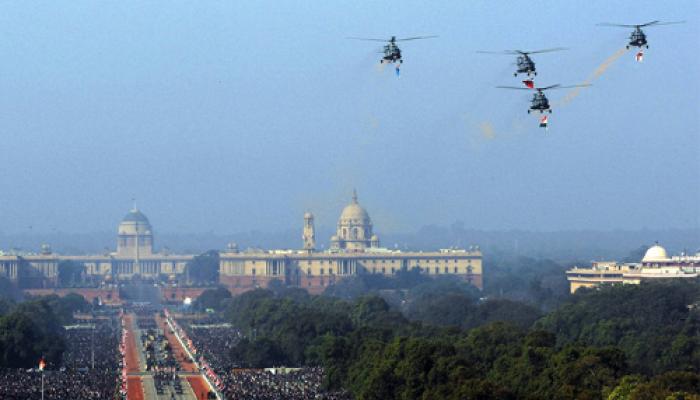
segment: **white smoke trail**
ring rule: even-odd
[[[616,52],[601,63],[587,79],[582,84],[591,84],[595,80],[604,74],[610,66],[614,64],[618,59],[628,51],[628,50],[624,47],[616,51]],[[568,104],[580,94],[582,87],[576,87],[569,91],[564,97],[564,98],[557,102],[556,107],[561,107]]]

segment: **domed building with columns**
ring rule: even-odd
[[[152,227],[146,215],[134,207],[123,218],[117,228],[117,236],[116,251],[95,255],[66,255],[53,253],[49,246],[44,246],[39,254],[0,256],[0,276],[5,276],[25,287],[53,287],[57,285],[58,271],[58,264],[63,261],[70,261],[84,265],[86,280],[96,283],[112,283],[137,279],[143,279],[156,281],[166,277],[182,278],[188,262],[193,259],[194,255],[176,255],[154,251],[154,236]]]
[[[700,251],[693,255],[683,253],[676,256],[669,256],[665,248],[657,243],[647,249],[642,259],[636,263],[623,263],[615,261],[594,261],[590,267],[574,267],[566,272],[567,279],[570,283],[570,290],[572,294],[581,287],[591,288],[604,284],[638,284],[645,280],[672,279],[694,279],[700,277]]]
[[[242,251],[233,243],[219,253],[219,282],[235,293],[266,286],[275,279],[288,286],[302,288],[312,293],[319,293],[343,279],[364,274],[377,274],[392,276],[402,271],[416,270],[429,276],[454,276],[482,289],[482,256],[478,246],[467,249],[450,248],[425,252],[409,252],[381,247],[369,214],[359,203],[357,193],[353,192],[350,203],[340,212],[336,233],[331,239],[329,249],[321,250],[316,249],[315,222],[314,215],[308,210],[303,216],[302,242],[299,250],[273,250],[251,249]],[[22,255],[0,255],[0,276],[6,276],[28,288],[53,288],[57,286],[58,264],[63,261],[71,261],[84,265],[86,281],[98,284],[148,280],[154,282],[187,283],[187,265],[195,255],[175,255],[156,250],[153,227],[145,214],[134,207],[124,217],[118,225],[116,239],[116,250],[96,255],[65,255],[53,253],[47,245],[40,254]]]
[[[337,233],[331,239],[331,249],[336,250],[342,250],[350,252],[359,251],[363,251],[368,248],[379,248],[379,242],[378,236],[372,233],[372,223],[368,213],[364,208],[359,205],[356,191],[353,191],[352,202],[343,209],[337,225]]]
[[[357,194],[354,190],[350,203],[342,209],[338,220],[336,232],[330,239],[330,249],[323,251],[317,250],[315,244],[314,216],[309,211],[304,214],[302,250],[262,250],[240,251],[237,246],[230,246],[228,250],[220,253],[220,282],[235,293],[266,286],[273,280],[278,280],[289,286],[303,288],[312,293],[319,293],[343,279],[363,274],[379,274],[391,277],[401,271],[416,270],[430,276],[454,276],[482,289],[482,255],[477,245],[467,249],[451,248],[428,252],[405,252],[400,250],[381,248],[378,236],[373,231],[373,224],[368,212],[359,203]]]
[[[141,256],[149,256],[153,254],[153,235],[151,226],[149,220],[140,210],[133,208],[122,220],[118,228],[118,238],[116,254],[121,257],[138,258]]]

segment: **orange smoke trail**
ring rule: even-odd
[[[482,135],[482,138],[489,140],[493,140],[496,136],[496,132],[494,128],[492,123],[489,121],[483,121],[479,126],[480,131]]]
[[[608,68],[623,55],[629,50],[623,47],[615,52],[614,54],[609,57],[595,69],[595,70],[582,84],[591,84],[595,80],[605,73]],[[567,93],[565,97],[558,102],[556,106],[559,107],[566,105],[569,103],[579,95],[582,87],[576,87]]]

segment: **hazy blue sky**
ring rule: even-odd
[[[129,208],[133,196],[159,232],[234,232],[253,229],[274,230],[298,226],[305,208],[316,212],[318,225],[332,225],[355,186],[380,231],[414,230],[425,224],[448,224],[461,219],[467,228],[535,230],[700,227],[700,2],[696,1],[458,1],[442,2],[230,1],[214,2],[74,1],[3,2],[0,8],[0,145],[2,149],[0,212],[0,232],[89,232],[113,229]],[[566,46],[570,51],[536,56],[540,84],[584,82],[603,61],[625,45],[629,30],[594,26],[601,21],[632,23],[654,20],[688,20],[686,24],[646,29],[651,44],[643,63],[635,63],[633,51],[623,56],[567,106],[554,109],[546,134],[526,112],[530,93],[494,89],[495,85],[517,85],[509,56],[475,54],[475,50],[526,49]],[[379,43],[344,40],[344,36],[398,37],[435,34],[437,39],[405,43],[401,77],[377,67]],[[565,90],[549,93],[554,104],[567,94]]]

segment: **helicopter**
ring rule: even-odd
[[[678,24],[686,22],[684,21],[662,22],[657,20],[642,24],[634,25],[624,24],[602,23],[596,24],[599,26],[622,27],[630,28],[634,28],[634,31],[630,34],[629,42],[626,46],[627,50],[631,47],[637,47],[641,49],[643,47],[649,48],[645,33],[640,29],[643,27],[647,27],[665,25]]]
[[[592,86],[589,84],[584,84],[564,86],[557,84],[548,86],[528,88],[509,86],[497,86],[497,88],[520,90],[534,90],[536,91],[531,101],[531,106],[527,111],[528,115],[532,111],[540,111],[540,113],[544,113],[545,111],[552,112],[549,101],[543,91],[554,89],[558,89],[582,87]]]
[[[403,63],[402,55],[401,51],[396,42],[413,40],[435,38],[439,36],[432,35],[430,36],[421,36],[398,39],[393,35],[388,41],[384,39],[365,38],[353,37],[348,37],[347,39],[371,41],[389,42],[383,47],[383,51],[381,51],[384,55],[380,62],[381,63],[396,63],[400,64]]]
[[[537,75],[535,64],[529,56],[530,54],[534,54],[565,50],[568,48],[556,47],[558,48],[554,48],[532,51],[508,50],[500,52],[482,51],[477,51],[477,53],[488,54],[495,54],[518,55],[516,62],[517,69],[513,76],[517,76],[520,72],[528,75],[526,76]]]

